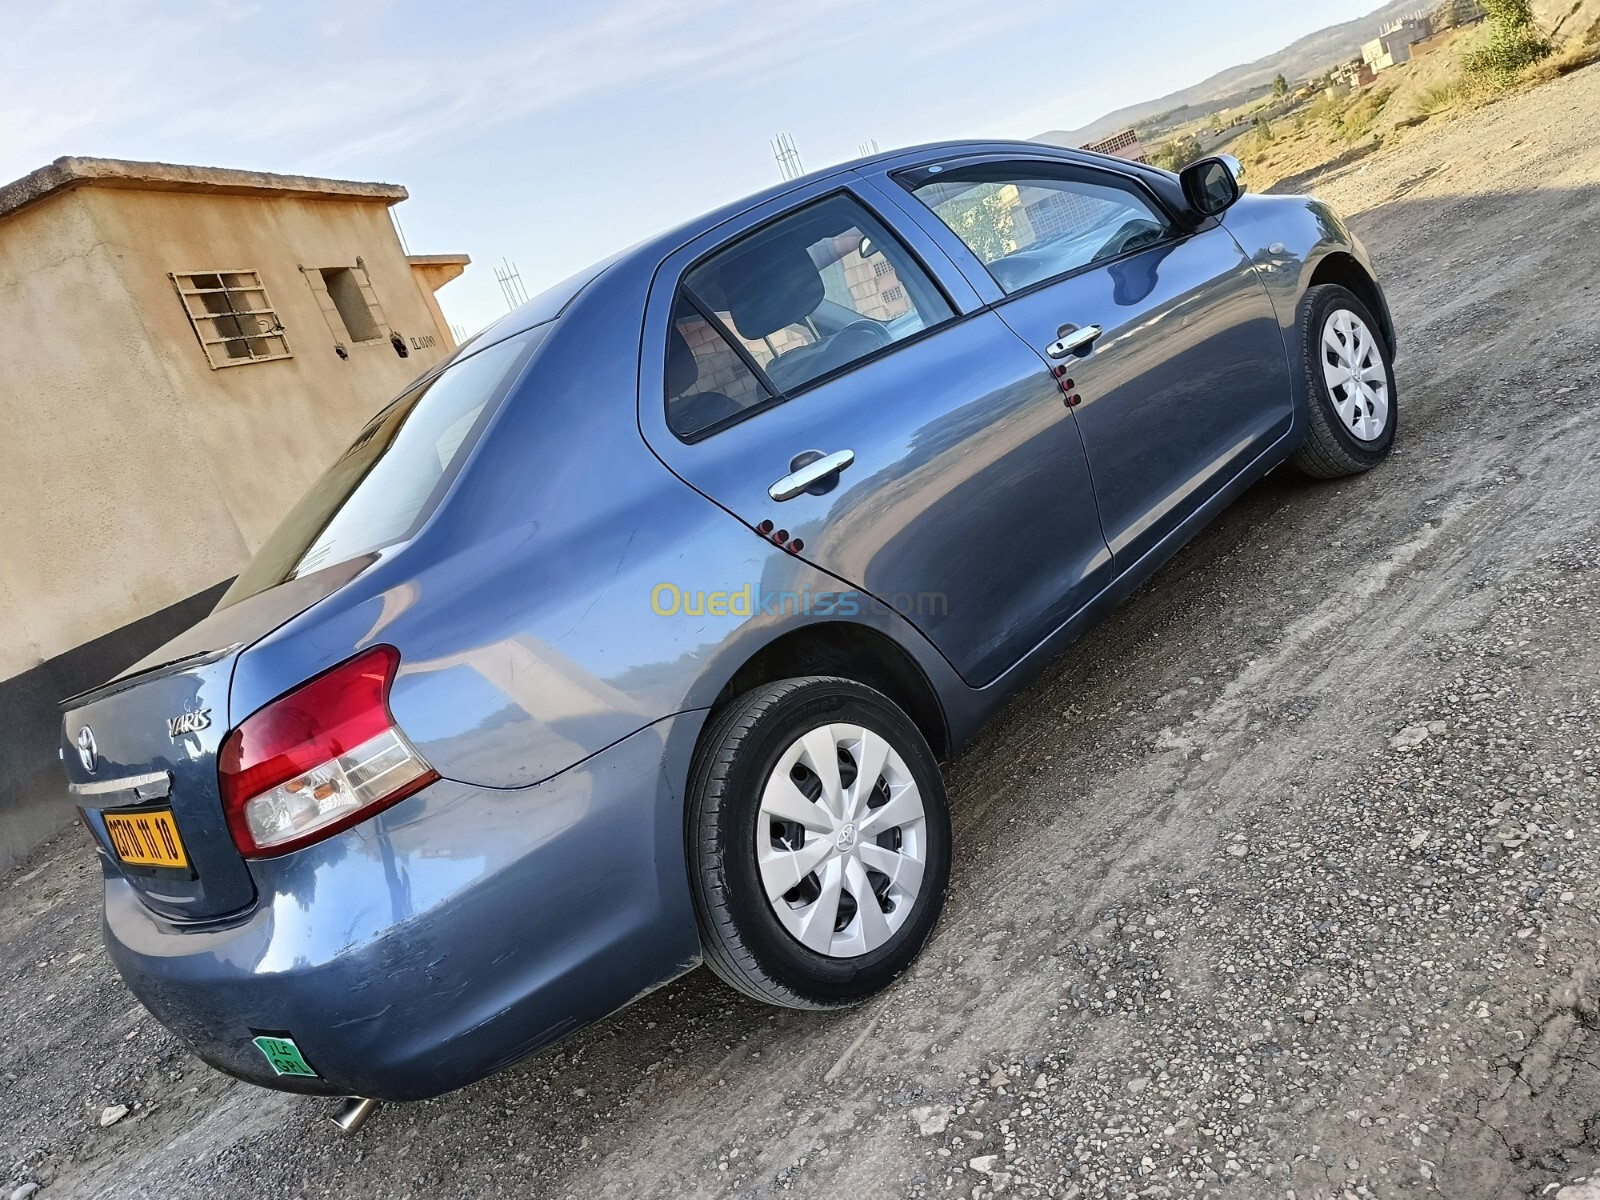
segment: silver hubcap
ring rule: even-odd
[[[756,828],[755,853],[765,893],[780,922],[799,943],[820,954],[841,958],[863,955],[883,945],[910,917],[921,884],[927,853],[927,823],[920,791],[903,759],[882,736],[857,725],[837,723],[810,730],[793,743],[779,760],[763,789]]]
[[[1359,440],[1372,441],[1381,436],[1387,424],[1390,405],[1388,378],[1378,341],[1362,319],[1349,310],[1339,309],[1331,313],[1325,323],[1322,337],[1324,378],[1337,412],[1346,430]]]

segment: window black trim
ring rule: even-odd
[[[670,407],[674,394],[666,391],[665,358],[663,364],[663,413],[670,433],[686,444],[694,444],[783,402],[784,398],[739,339],[735,337],[715,313],[680,279],[669,312],[668,334],[666,344],[669,355],[676,323],[673,318],[680,300],[686,301],[738,356],[766,393],[765,399],[734,414],[687,434],[673,428]]]
[[[962,312],[934,270],[907,240],[896,223],[885,218],[880,211],[846,184],[792,206],[725,239],[696,257],[677,274],[668,319],[670,330],[678,296],[684,296],[731,343],[769,392],[769,399],[687,437],[673,430],[666,412],[666,395],[663,400],[663,418],[670,433],[684,444],[695,444],[880,359],[903,347],[910,346],[970,318],[986,313],[993,306],[982,304],[970,312]],[[726,328],[684,282],[703,263],[732,246],[781,221],[841,195],[867,212],[899,245],[945,303],[950,315],[938,322],[784,391],[776,388],[737,337],[730,337]],[[662,387],[665,395],[665,364],[663,360]]]
[[[1023,152],[1009,153],[997,151],[961,155],[891,170],[885,174],[915,198],[913,188],[937,175],[970,167],[1012,164],[1034,164],[1112,177],[1126,182],[1148,193],[1175,224],[1186,228],[1185,211],[1157,188],[1147,173],[1159,172],[1158,168],[1125,160],[1087,163],[1074,158],[1056,156],[1042,149],[1037,154]],[[919,176],[916,186],[908,183],[906,179]],[[927,208],[926,204],[918,198],[918,203]],[[1171,181],[1177,186],[1177,175]]]
[[[1008,291],[993,275],[988,266],[963,238],[942,219],[934,209],[917,195],[914,186],[906,180],[908,176],[923,176],[916,186],[938,179],[938,174],[929,174],[929,168],[944,163],[931,163],[892,172],[888,175],[963,247],[1001,294],[999,299],[984,305],[985,310],[995,310],[1014,299],[1026,296],[1093,271],[1104,269],[1161,246],[1178,246],[1211,226],[1193,228],[1176,216],[1163,198],[1140,177],[1119,171],[1050,157],[1013,157],[997,155],[962,161],[951,170],[955,173],[966,167],[1004,166],[1008,164],[1035,164],[1096,176],[1108,176],[1126,184],[1125,190],[1144,195],[1154,211],[1166,218],[1170,229],[1161,241],[1127,251],[1114,257],[1091,262],[1034,282],[1016,291]]]
[[[737,354],[771,398],[782,394],[735,332],[685,283],[680,283],[678,292],[727,343]]]

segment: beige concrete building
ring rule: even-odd
[[[1412,46],[1430,36],[1433,31],[1432,18],[1425,14],[1420,13],[1390,22],[1381,28],[1379,37],[1365,44],[1362,50],[1362,60],[1375,74],[1410,61]]]
[[[122,670],[201,615],[293,503],[381,405],[454,347],[433,292],[465,269],[466,255],[407,256],[388,210],[408,195],[400,186],[149,163],[64,158],[0,189],[0,743],[0,867],[72,816],[58,799],[55,702]]]

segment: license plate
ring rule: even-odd
[[[157,810],[126,814],[105,814],[106,829],[114,851],[120,861],[129,865],[180,868],[188,868],[189,861],[170,810]]]

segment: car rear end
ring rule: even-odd
[[[362,652],[230,728],[218,690],[240,652],[180,666],[88,700],[68,714],[62,737],[74,794],[101,855],[107,949],[132,991],[159,1020],[212,1066],[253,1083],[294,1092],[415,1101],[464,1086],[579,1028],[693,964],[692,949],[660,934],[650,869],[661,848],[648,815],[671,809],[663,768],[673,722],[663,722],[534,787],[495,790],[440,778],[408,742],[384,703],[396,651],[383,647]],[[211,726],[169,740],[164,704],[188,698],[198,713],[213,701]],[[637,885],[585,897],[604,877],[603,864],[620,864]],[[87,727],[99,752],[95,771],[86,770],[77,746]]]
[[[224,646],[218,650],[193,654],[121,680],[70,702],[63,725],[62,759],[86,826],[123,881],[154,912],[174,922],[201,921],[245,910],[256,898],[256,888],[246,864],[233,846],[220,803],[216,761],[221,738],[227,731],[228,695],[236,647]]]
[[[548,331],[540,325],[470,351],[378,415],[283,523],[205,621],[113,682],[64,703],[61,751],[69,785],[104,867],[106,946],[131,989],[159,1020],[219,1070],[280,1090],[401,1100],[426,1098],[469,1083],[590,1022],[693,964],[698,946],[682,877],[663,883],[683,840],[667,780],[687,771],[686,762],[665,768],[674,722],[619,718],[622,733],[587,758],[576,753],[526,786],[485,786],[459,754],[460,735],[483,723],[459,703],[461,672],[425,659],[428,634],[459,619],[473,588],[455,553],[422,537],[498,418]],[[473,695],[495,697],[471,668]]]
[[[341,1094],[350,1089],[313,1068],[307,1055],[337,1064],[326,1048],[301,1047],[291,1026],[318,1031],[339,1006],[334,975],[310,969],[313,942],[299,938],[291,961],[271,962],[286,951],[278,893],[285,881],[282,859],[370,819],[437,781],[438,776],[407,741],[388,710],[387,695],[400,655],[389,645],[368,649],[236,722],[230,710],[231,681],[241,648],[233,643],[138,672],[70,702],[63,723],[62,758],[85,826],[97,845],[105,875],[107,947],[133,990],[157,1016],[215,1065],[234,1074],[279,1087]],[[348,924],[339,929],[322,966],[347,954],[357,940]],[[287,892],[305,902],[315,895],[315,882],[302,879]],[[319,920],[337,917],[338,898],[323,898]],[[344,980],[359,995],[361,979]]]

